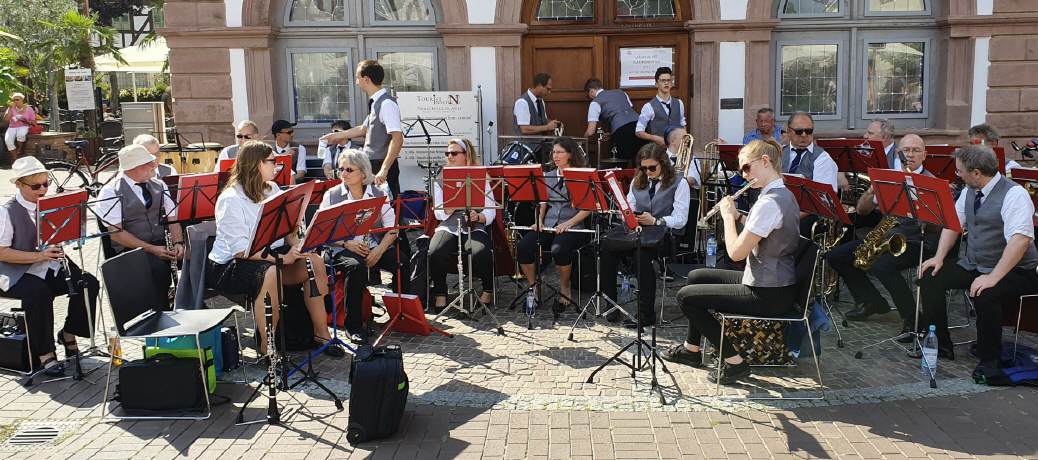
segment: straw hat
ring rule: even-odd
[[[145,164],[155,161],[156,157],[150,153],[143,145],[135,144],[131,144],[120,149],[118,153],[119,163],[120,170],[124,172]]]
[[[14,175],[10,180],[12,184],[17,182],[21,178],[47,172],[46,168],[35,156],[26,156],[18,159],[13,163],[12,168]]]

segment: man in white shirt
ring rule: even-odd
[[[519,135],[553,135],[553,131],[561,125],[559,121],[548,117],[546,110],[544,98],[552,92],[552,80],[550,75],[546,73],[537,73],[533,79],[533,86],[517,99],[513,106],[513,117]]]
[[[622,89],[604,89],[602,81],[596,78],[590,78],[585,82],[584,89],[587,96],[591,101],[589,105],[587,117],[587,127],[584,133],[585,137],[591,137],[596,133],[601,123],[604,132],[608,132],[613,146],[617,152],[618,158],[632,160],[640,148],[647,142],[636,137],[635,130],[638,120],[638,115],[633,109],[633,105],[628,95]]]
[[[989,146],[969,145],[955,151],[956,171],[967,187],[955,202],[955,212],[966,233],[965,249],[956,264],[945,264],[945,260],[960,237],[960,233],[946,228],[942,231],[936,254],[919,266],[919,278],[924,316],[923,324],[935,325],[939,346],[939,356],[954,360],[954,351],[947,324],[946,290],[962,288],[971,299],[977,315],[977,354],[981,362],[973,374],[982,378],[1000,367],[1002,324],[1002,304],[1007,301],[1015,303],[1020,295],[1038,293],[1038,252],[1034,245],[1033,202],[1025,189],[999,173],[997,158]]]
[[[335,165],[337,164],[339,154],[345,150],[354,148],[351,140],[348,139],[329,145],[323,141],[319,141],[318,154],[323,160],[322,165],[326,179],[332,179],[337,177]],[[350,122],[345,120],[336,120],[331,124],[330,133],[337,133],[345,131],[351,128]]]
[[[160,294],[156,305],[168,305],[169,298],[167,292],[173,281],[173,264],[183,256],[184,246],[182,231],[179,225],[170,225],[168,229],[171,248],[167,247],[166,227],[165,220],[174,213],[175,205],[166,185],[155,177],[156,158],[142,146],[134,144],[119,150],[120,173],[101,189],[94,211],[110,230],[118,230],[110,235],[113,249],[118,253],[140,248],[147,254],[148,268],[151,272],[156,294]]]
[[[227,147],[223,148],[219,154],[215,165],[213,171],[218,173],[220,166],[220,161],[227,159],[235,159],[237,155],[238,150],[241,145],[250,140],[256,140],[260,139],[258,125],[254,122],[250,120],[244,120],[235,125],[235,133],[236,143]]]
[[[838,173],[836,164],[825,150],[816,145],[813,138],[814,128],[813,116],[806,112],[794,112],[787,120],[787,131],[790,144],[786,145],[781,158],[782,168],[782,174],[795,174],[814,181],[830,185],[834,191],[838,193],[838,184],[837,179]],[[801,234],[806,236],[810,235],[810,230],[817,217],[801,211]]]
[[[149,134],[143,134],[136,136],[133,140],[133,144],[144,146],[151,155],[158,157],[161,147],[161,146],[157,138]],[[171,164],[167,164],[157,163],[156,172],[156,177],[161,178],[178,174],[177,169]]]
[[[292,155],[292,164],[294,165],[293,176],[294,183],[301,183],[305,177],[307,171],[306,160],[306,147],[301,144],[291,145],[294,138],[294,127],[297,123],[291,123],[286,120],[277,120],[272,125],[271,132],[274,137],[274,150],[276,155]]]
[[[636,137],[663,146],[667,146],[667,132],[676,128],[684,128],[686,124],[684,103],[679,99],[671,97],[671,92],[674,82],[674,75],[670,67],[659,67],[655,74],[655,82],[657,90],[656,96],[644,104],[641,109],[635,129]]]

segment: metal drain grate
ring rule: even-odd
[[[55,440],[59,435],[61,431],[57,428],[53,426],[27,426],[21,428],[10,438],[5,442],[9,445],[16,446],[35,446],[43,444],[48,444]]]

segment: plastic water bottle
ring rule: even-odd
[[[711,268],[716,267],[717,261],[717,241],[713,233],[711,233],[707,241],[706,248],[706,266]]]
[[[930,325],[929,330],[923,341],[922,348],[921,371],[925,379],[929,380],[931,374],[936,375],[938,363],[938,341],[935,334],[935,325]]]
[[[623,304],[629,301],[631,297],[631,288],[630,279],[628,275],[623,275],[622,278],[621,291],[619,297],[619,303]]]
[[[534,311],[535,307],[535,299],[533,289],[529,289],[526,297],[526,301],[525,314],[528,316],[533,316]]]

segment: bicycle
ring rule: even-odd
[[[118,150],[99,147],[100,154],[96,160],[91,163],[84,152],[89,144],[87,140],[79,140],[65,141],[65,145],[75,150],[77,158],[73,161],[63,160],[52,160],[44,162],[56,193],[86,189],[91,196],[95,196],[99,193],[100,189],[115,177],[115,173],[103,175],[109,168],[118,165]]]

